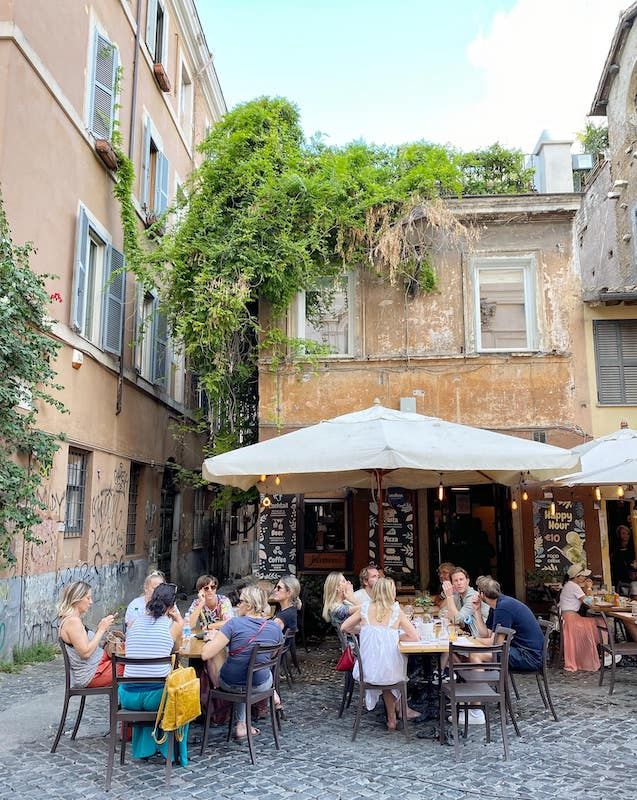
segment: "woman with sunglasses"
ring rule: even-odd
[[[296,632],[297,628],[297,613],[301,606],[301,602],[299,598],[300,590],[300,583],[294,576],[288,575],[283,575],[278,581],[272,592],[271,601],[279,604],[279,609],[276,613],[273,621],[281,627],[284,635],[289,631]]]
[[[219,584],[217,577],[204,575],[199,577],[196,583],[197,596],[186,613],[186,617],[192,629],[199,627],[203,629],[217,629],[223,626],[234,614],[229,598],[216,592]]]

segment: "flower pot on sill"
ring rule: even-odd
[[[164,92],[168,93],[171,89],[170,81],[164,67],[161,63],[154,63],[153,68],[155,79],[160,89]]]
[[[109,140],[103,139],[96,139],[95,146],[96,151],[99,156],[108,169],[113,170],[117,170],[118,166],[118,162],[116,154]]]

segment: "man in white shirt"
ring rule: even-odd
[[[373,587],[380,576],[380,571],[375,565],[371,564],[363,568],[359,574],[360,589],[354,592],[354,597],[359,605],[370,601]]]
[[[133,599],[128,606],[125,617],[125,623],[127,628],[134,624],[135,620],[145,614],[147,604],[150,600],[156,587],[165,582],[164,574],[157,570],[152,572],[146,577],[143,587],[143,594]]]

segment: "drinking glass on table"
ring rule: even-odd
[[[412,605],[408,604],[404,606],[404,612],[408,619],[412,620],[414,616],[414,609]]]

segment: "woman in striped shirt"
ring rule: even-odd
[[[126,636],[126,656],[132,658],[154,658],[168,656],[180,646],[184,621],[175,603],[175,586],[171,584],[160,584],[154,591],[146,607],[146,612],[138,618]],[[122,684],[119,689],[119,699],[122,707],[133,710],[158,710],[164,683],[158,683]],[[136,758],[147,758],[158,752],[167,757],[167,742],[158,746],[152,736],[153,725],[133,724],[132,755]],[[126,664],[124,677],[153,677],[164,678],[171,670],[170,664],[146,665]],[[182,742],[175,741],[175,755],[183,765],[187,765],[187,741],[188,731],[186,726]]]

